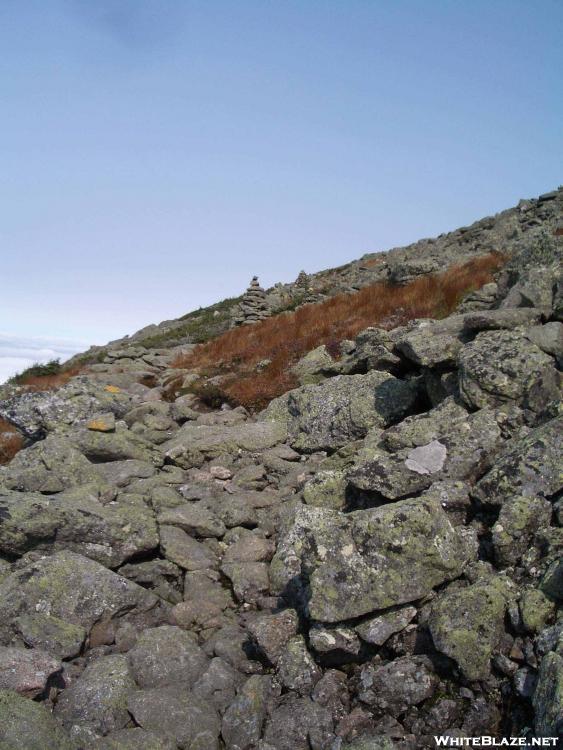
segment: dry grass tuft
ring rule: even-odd
[[[21,435],[16,428],[4,419],[0,418],[0,464],[7,464],[24,446],[24,441]]]
[[[73,377],[83,372],[83,368],[79,367],[75,367],[67,370],[63,370],[57,374],[41,375],[25,374],[17,378],[17,385],[25,387],[26,391],[38,392],[52,390],[60,387],[64,385]]]
[[[379,283],[366,287],[354,294],[340,294],[320,303],[306,305],[293,312],[284,313],[253,325],[233,329],[210,341],[195,348],[192,352],[177,359],[173,366],[180,368],[194,368],[206,377],[217,375],[225,376],[222,387],[226,400],[254,409],[263,408],[269,401],[297,385],[290,372],[290,367],[306,353],[323,344],[332,349],[335,342],[352,338],[368,326],[395,327],[415,318],[438,318],[447,316],[456,308],[463,296],[491,281],[495,272],[505,263],[505,257],[498,253],[492,253],[450,268],[441,274],[421,277],[403,286]],[[266,365],[257,371],[260,362]]]

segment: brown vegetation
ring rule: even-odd
[[[20,450],[24,447],[24,441],[22,437],[15,427],[5,420],[0,417],[0,464],[7,464],[16,454]]]
[[[253,409],[263,408],[268,402],[297,385],[290,371],[291,366],[306,353],[324,343],[333,350],[336,342],[354,337],[367,326],[395,327],[415,318],[443,318],[453,311],[464,295],[487,284],[506,260],[501,254],[492,253],[474,259],[462,265],[454,266],[440,274],[420,277],[402,287],[380,282],[364,288],[353,294],[340,294],[320,303],[305,305],[293,312],[278,315],[254,325],[237,328],[195,348],[192,352],[176,360],[174,367],[196,369],[204,377],[219,375],[225,376],[221,387],[226,399]]]
[[[17,377],[17,385],[25,387],[25,390],[35,392],[52,390],[60,387],[64,385],[73,377],[81,373],[84,369],[77,366],[66,370],[62,370],[59,373],[46,375],[24,374]]]

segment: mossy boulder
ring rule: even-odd
[[[544,656],[540,666],[537,685],[533,698],[533,703],[535,711],[535,725],[536,733],[542,737],[563,737],[563,654],[556,652],[550,652]]]
[[[77,746],[71,740],[57,721],[45,706],[22,697],[10,690],[0,690],[0,750],[76,750]]]
[[[321,470],[314,475],[306,484],[303,490],[303,498],[306,504],[318,507],[332,508],[338,510],[342,510],[346,503],[346,488],[348,483],[344,471],[330,470]]]

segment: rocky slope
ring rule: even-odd
[[[192,393],[164,401],[177,349],[114,345],[105,360],[52,393],[11,392],[0,404],[0,414],[25,435],[29,445],[0,471],[0,744],[1,750],[408,750],[435,746],[434,735],[555,736],[563,735],[563,593],[561,364],[563,356],[563,295],[560,191],[521,206],[478,230],[459,231],[449,251],[448,239],[388,255],[368,273],[385,273],[397,282],[474,253],[510,246],[511,259],[495,283],[466,299],[456,313],[440,321],[420,320],[392,330],[368,329],[347,345],[344,357],[327,365],[325,351],[308,354],[299,369],[302,386],[275,400],[262,414],[250,415],[242,408],[209,410]],[[360,266],[334,273],[350,285]]]

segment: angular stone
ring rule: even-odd
[[[144,503],[131,504],[119,503],[103,504],[99,502],[95,487],[87,486],[73,489],[56,495],[45,496],[37,493],[7,492],[0,491],[0,515],[3,521],[0,527],[0,551],[12,555],[20,555],[31,549],[50,550],[68,549],[84,555],[110,567],[116,567],[132,556],[149,552],[158,547],[158,535],[152,512]]]
[[[542,497],[533,497],[517,496],[508,500],[501,507],[498,519],[492,529],[492,541],[496,561],[500,568],[517,564],[521,557],[526,552],[535,533],[541,528],[550,524],[552,509],[551,503]]]
[[[163,734],[145,730],[140,727],[134,727],[113,732],[108,736],[95,740],[88,746],[88,750],[177,750],[177,746],[175,741],[171,737],[167,737]]]
[[[224,563],[221,567],[221,571],[231,580],[235,596],[239,602],[255,603],[260,597],[268,594],[269,589],[268,564],[261,562],[232,562],[230,563]]]
[[[227,750],[240,750],[252,747],[259,741],[267,711],[268,702],[272,693],[271,677],[267,676],[253,675],[245,683],[223,716],[221,733],[226,745]]]
[[[213,705],[180,686],[169,686],[138,691],[131,694],[128,703],[128,708],[138,725],[147,730],[161,733],[173,739],[181,750],[219,750],[220,719]]]
[[[490,581],[478,582],[465,588],[446,592],[433,603],[429,621],[429,628],[436,648],[455,660],[463,674],[469,681],[486,679],[490,672],[490,660],[504,632],[504,617],[509,597],[506,579],[499,578]]]
[[[471,408],[496,407],[511,400],[521,404],[539,380],[543,372],[553,367],[552,359],[517,331],[500,330],[480,333],[474,341],[464,346],[459,355],[459,384],[462,397]]]
[[[248,630],[256,642],[260,650],[272,665],[276,665],[289,640],[297,634],[298,620],[296,610],[288,609],[272,615],[262,614],[248,624]]]
[[[343,510],[346,503],[346,493],[347,481],[345,472],[336,470],[321,470],[314,475],[306,484],[303,490],[303,498],[306,504],[318,507],[332,508],[338,510]]]
[[[523,326],[529,326],[540,321],[541,317],[541,311],[534,308],[511,308],[507,309],[500,309],[481,311],[464,315],[464,328],[469,331],[499,330],[502,329],[511,330]]]
[[[100,658],[88,665],[80,677],[60,694],[54,713],[74,740],[86,742],[105,734],[123,728],[129,724],[130,718],[127,708],[128,695],[136,689],[135,683],[129,672],[126,657],[121,655],[108,655]]]
[[[399,632],[405,628],[417,614],[416,607],[408,606],[386,612],[364,621],[354,628],[362,640],[372,645],[379,646],[383,645],[393,634]]]
[[[234,700],[236,691],[244,681],[244,676],[223,659],[217,657],[212,659],[207,669],[195,684],[193,688],[193,692],[200,697],[212,703],[220,713],[224,713],[227,708]]]
[[[264,734],[264,741],[277,750],[324,750],[333,736],[333,721],[329,710],[306,697],[301,698],[292,693],[287,693],[280,701],[269,717]]]
[[[192,635],[177,627],[166,625],[144,631],[139,637],[135,645],[126,655],[132,675],[140,687],[163,687],[173,685],[182,685],[190,690],[209,666],[209,659],[199,647]]]
[[[0,642],[10,643],[23,615],[41,614],[75,626],[80,626],[88,632],[94,624],[103,618],[107,619],[144,614],[157,609],[158,599],[151,593],[91,560],[70,552],[60,552],[30,564],[15,571],[0,583],[0,606],[3,616],[0,626]]]
[[[224,542],[229,545],[223,557],[223,563],[236,562],[269,562],[274,554],[275,548],[275,543],[271,540],[257,534],[245,528],[231,529],[225,537]]]
[[[540,667],[537,686],[532,699],[535,711],[535,727],[537,735],[541,737],[560,737],[563,718],[563,656],[558,653],[550,652],[543,657]]]
[[[45,706],[25,698],[10,690],[0,690],[0,749],[5,750],[76,750],[76,745],[69,738],[60,725]]]
[[[158,522],[165,525],[176,526],[182,529],[190,536],[221,538],[225,533],[226,529],[222,521],[215,516],[203,503],[195,503],[187,504],[164,510],[158,515]]]
[[[49,678],[55,673],[62,669],[62,664],[47,653],[37,649],[25,649],[10,647],[0,647],[0,690],[12,690],[27,697],[32,698],[43,692]]]
[[[304,572],[309,582],[309,612],[311,617],[322,622],[338,622],[424,597],[437,585],[460,575],[471,553],[450,523],[445,513],[436,501],[419,498],[347,514],[321,509],[305,508],[299,509],[292,527],[280,541],[271,566],[272,591],[280,592]]]
[[[149,463],[159,467],[163,462],[160,453],[152,443],[142,438],[128,429],[124,428],[111,432],[102,432],[87,430],[76,430],[69,433],[69,439],[83,455],[93,462],[107,462],[133,459]]]
[[[294,691],[302,695],[309,695],[315,685],[322,676],[322,672],[309,653],[303,636],[298,635],[291,638],[286,645],[277,663],[277,676],[282,685],[288,690]]]
[[[334,664],[337,657],[344,657],[344,661],[349,657],[354,657],[358,655],[361,645],[360,640],[352,628],[344,627],[325,627],[318,625],[309,629],[309,643],[316,652],[320,654],[331,654],[333,659]]]
[[[398,658],[383,666],[370,664],[362,668],[360,676],[360,685],[359,698],[364,703],[396,717],[402,714],[408,709],[432,697],[439,683],[439,677],[433,672],[430,660],[423,656],[407,656]]]
[[[275,401],[262,413],[262,419],[280,419],[280,413],[285,409],[291,444],[296,450],[309,451],[324,450],[337,448],[353,440],[364,437],[372,426],[385,427],[405,416],[414,404],[417,392],[416,385],[409,381],[399,380],[388,373],[373,371],[363,375],[345,375],[334,377],[319,385],[304,386],[288,393],[282,409]]]
[[[182,568],[191,571],[209,568],[213,568],[217,566],[217,560],[208,547],[204,544],[195,540],[178,527],[164,525],[160,527],[160,544],[163,556]]]
[[[296,363],[291,369],[292,372],[297,379],[300,385],[318,384],[330,377],[339,373],[339,363],[332,358],[325,345],[323,345],[309,352]]]
[[[457,356],[463,345],[464,315],[455,315],[441,320],[433,320],[425,319],[412,323],[408,331],[395,341],[396,349],[417,365],[431,367],[455,364]]]
[[[548,498],[560,491],[563,487],[563,478],[560,471],[561,458],[560,446],[563,441],[563,417],[558,417],[533,430],[522,438],[508,442],[505,448],[495,462],[493,467],[477,484],[473,494],[478,499],[485,504],[494,506],[501,505],[513,496],[520,495],[525,497],[542,496]]]
[[[84,627],[67,622],[59,618],[40,612],[32,612],[13,619],[12,627],[17,635],[29,647],[42,649],[60,659],[70,658],[79,654],[86,638],[87,633]]]

